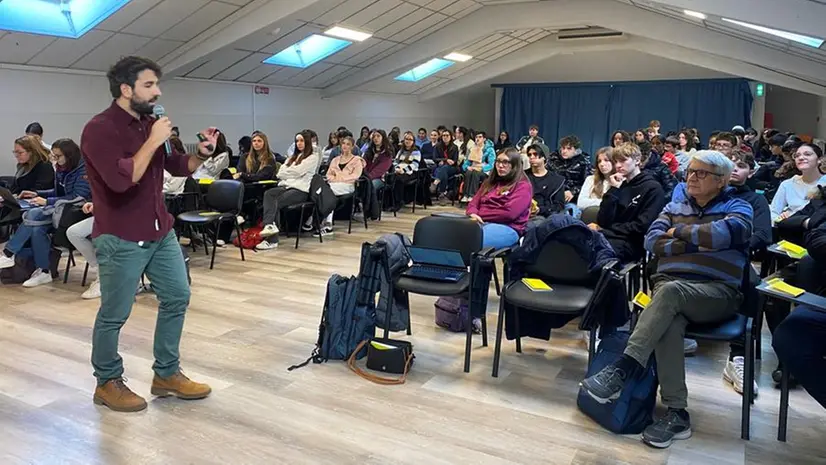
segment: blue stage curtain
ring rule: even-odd
[[[644,127],[653,119],[661,121],[662,133],[684,127],[694,127],[699,130],[704,146],[712,130],[728,130],[736,125],[751,126],[751,108],[753,99],[747,79],[716,79],[712,80],[696,80],[534,85],[503,85],[500,113],[500,130],[508,131],[514,141],[527,133],[528,126],[535,123],[540,126],[540,134],[551,149],[555,149],[560,138],[575,133],[582,141],[584,151],[592,154],[600,147],[608,145],[610,136],[617,128],[631,132]]]

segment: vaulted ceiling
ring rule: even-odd
[[[172,76],[318,89],[325,98],[350,90],[418,95],[424,100],[494,82],[522,69],[559,57],[594,53],[607,57],[641,53],[680,67],[695,66],[723,75],[734,75],[819,95],[826,95],[826,51],[722,20],[728,18],[782,30],[823,38],[826,3],[808,0],[730,0],[545,0],[541,1],[483,0],[133,0],[79,39],[69,39],[0,30],[0,63],[103,71],[122,55],[139,54],[159,61]],[[373,33],[373,37],[353,45],[305,69],[263,64],[263,60],[311,34],[322,32],[335,24]],[[392,78],[432,58],[454,51],[474,56],[470,61],[458,63],[418,82],[397,81]],[[685,15],[686,9],[704,13],[705,19]]]

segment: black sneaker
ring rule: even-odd
[[[690,418],[686,411],[684,419],[676,409],[668,409],[666,414],[645,429],[642,435],[642,441],[648,445],[657,448],[666,448],[670,446],[674,440],[685,440],[691,437],[692,433],[690,425]]]
[[[622,369],[612,364],[607,366],[596,374],[583,380],[580,385],[592,398],[601,404],[605,404],[613,401],[619,398],[622,392],[628,374]]]

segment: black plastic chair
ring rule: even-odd
[[[323,237],[320,231],[320,220],[317,213],[316,204],[311,201],[307,201],[283,207],[283,210],[288,211],[299,211],[299,220],[296,229],[296,238],[295,249],[298,249],[301,234],[304,223],[307,218],[306,211],[309,207],[312,218],[313,229],[319,232],[319,242],[323,244]],[[288,227],[283,228],[289,238]],[[282,224],[284,221],[286,216],[282,216]],[[279,225],[280,228],[283,225]]]
[[[534,264],[526,267],[526,277],[541,279],[554,289],[549,292],[532,292],[521,280],[509,281],[509,275],[505,278],[507,282],[503,287],[500,300],[492,376],[498,377],[501,348],[501,341],[504,328],[505,304],[513,305],[516,337],[516,353],[522,353],[519,321],[519,308],[562,316],[581,317],[579,329],[589,331],[588,365],[594,357],[597,323],[591,316],[595,310],[596,300],[600,290],[607,283],[610,276],[617,264],[615,259],[605,265],[601,271],[590,272],[588,263],[579,256],[574,248],[568,244],[554,240],[550,240],[543,245]]]
[[[231,222],[239,238],[241,232],[236,220],[236,216],[240,214],[244,198],[244,183],[233,180],[215,180],[209,187],[205,199],[207,210],[184,212],[177,216],[182,225],[188,227],[191,234],[195,228],[199,228],[206,238],[208,226],[213,226],[212,249],[210,269],[213,269],[217,245],[218,233],[221,224],[225,222]],[[242,261],[245,261],[243,248],[239,247]]]
[[[599,206],[593,206],[585,208],[581,212],[581,218],[580,216],[581,221],[585,223],[585,224],[596,223],[599,211]]]
[[[474,308],[470,294],[476,278],[475,271],[479,266],[478,261],[482,254],[482,229],[478,224],[465,218],[455,218],[431,216],[419,219],[416,223],[412,243],[416,246],[446,250],[455,250],[461,254],[465,264],[470,267],[470,271],[456,283],[434,281],[402,276],[394,282],[395,289],[403,290],[406,296],[410,293],[432,296],[467,296],[471,307],[468,315],[464,364],[464,372],[470,372],[470,355],[473,331],[472,323]],[[487,346],[487,335],[486,314],[483,307],[481,314],[483,346]]]
[[[72,266],[76,266],[74,255],[76,249],[69,240],[66,233],[69,227],[55,229],[51,237],[52,247],[59,249],[64,249],[69,252],[63,278],[63,283],[67,284],[69,272]],[[61,224],[69,224],[73,225],[88,218],[90,215],[84,214],[79,206],[72,206],[72,207],[64,209]],[[86,263],[83,274],[81,285],[85,287],[90,264]]]

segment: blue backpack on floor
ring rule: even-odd
[[[640,434],[652,422],[658,387],[655,358],[652,354],[643,374],[634,379],[628,380],[620,397],[612,402],[600,404],[581,388],[578,393],[577,404],[581,411],[608,430],[618,434]],[[601,340],[596,354],[587,372],[587,378],[597,373],[608,365],[617,361],[623,354],[629,338],[629,332],[614,332]]]

